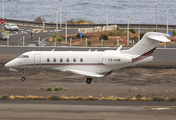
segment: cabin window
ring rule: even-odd
[[[80,62],[83,62],[83,58],[80,58]]]
[[[29,58],[29,56],[28,55],[24,55],[23,58]]]
[[[54,58],[53,61],[56,62],[56,58]]]
[[[51,59],[47,58],[47,62],[50,62],[50,60]]]
[[[17,58],[22,58],[24,56],[22,55],[21,55]]]
[[[60,62],[63,62],[63,60],[64,59],[60,58]]]
[[[76,58],[75,59],[74,57],[73,62],[76,62]]]
[[[69,62],[69,58],[68,57],[66,61]]]

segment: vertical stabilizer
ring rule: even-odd
[[[120,51],[123,53],[129,54],[140,55],[144,54],[150,51],[155,49],[161,41],[162,42],[170,42],[170,40],[166,38],[171,36],[167,35],[169,34],[165,34],[156,32],[149,32],[147,33],[146,33],[140,41],[131,48],[128,50]]]

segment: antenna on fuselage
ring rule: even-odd
[[[56,49],[51,50],[54,51]]]
[[[91,49],[87,50],[90,51],[91,51]]]

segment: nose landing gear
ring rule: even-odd
[[[22,76],[21,80],[24,81],[25,81],[26,78],[24,77],[25,71],[26,70],[22,69],[22,74],[21,72]]]
[[[86,81],[87,84],[91,84],[93,78],[87,78]]]

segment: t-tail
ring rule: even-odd
[[[124,50],[122,53],[137,55],[139,55],[139,57],[133,59],[133,63],[136,60],[141,59],[139,58],[144,57],[148,56],[153,53],[156,48],[159,44],[161,42],[170,42],[170,40],[166,38],[170,37],[170,35],[156,32],[149,32],[147,33],[146,33],[140,41],[131,48],[128,50]]]

